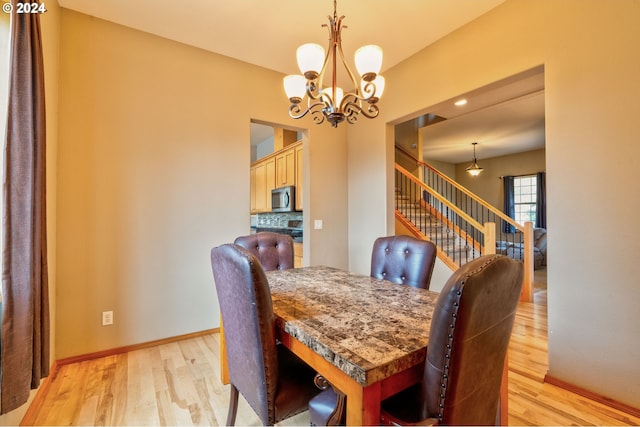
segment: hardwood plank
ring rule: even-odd
[[[194,335],[177,342],[163,340],[160,344],[120,354],[107,353],[106,357],[59,365],[51,375],[46,393],[40,401],[36,414],[28,419],[35,425],[222,425],[226,419],[230,387],[221,383],[219,352],[219,334]],[[640,418],[543,381],[548,367],[547,354],[547,333],[546,290],[534,292],[534,303],[520,303],[509,349],[509,382],[508,419],[510,425],[640,425]],[[236,425],[260,425],[260,421],[244,399],[240,398]],[[279,423],[288,426],[309,425],[308,411]]]
[[[110,420],[104,425],[124,425],[126,421],[126,417],[128,388],[128,380],[127,380],[129,360],[127,353],[116,356],[118,361],[108,396],[111,397],[113,403],[113,407]],[[108,399],[105,399],[105,407],[108,403]]]
[[[153,377],[149,352],[145,350],[139,350],[129,353],[129,362],[127,376],[128,379],[126,417],[126,423],[130,423],[140,425],[150,424],[155,425],[159,425],[159,417],[157,400],[153,385]]]

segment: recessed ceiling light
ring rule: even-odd
[[[459,106],[463,106],[467,104],[467,100],[465,99],[461,99],[457,101],[454,104],[454,105]]]

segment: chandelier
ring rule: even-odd
[[[342,48],[341,30],[346,27],[341,24],[345,16],[337,17],[336,0],[334,0],[334,17],[328,16],[329,24],[321,25],[329,29],[329,45],[326,54],[322,46],[312,43],[304,44],[297,49],[297,63],[302,75],[289,75],[284,78],[285,91],[290,101],[289,115],[296,120],[310,113],[315,123],[320,124],[327,120],[334,127],[345,120],[353,125],[360,114],[370,119],[377,117],[379,113],[377,103],[383,92],[385,83],[384,78],[378,74],[382,63],[382,49],[375,45],[362,46],[355,53],[355,66],[361,78],[359,83],[345,61]],[[338,55],[354,89],[348,92],[337,86]],[[323,86],[324,74],[330,69],[330,85]],[[306,95],[307,99],[306,106],[302,102]]]
[[[472,142],[473,148],[473,161],[471,165],[465,169],[471,176],[477,176],[484,170],[477,163],[475,147],[478,143],[476,142]]]

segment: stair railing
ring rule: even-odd
[[[485,234],[496,234],[487,230],[490,228],[495,228],[495,224],[489,222],[482,224],[467,214],[460,208],[414,176],[402,167],[396,164],[396,191],[400,194],[396,199],[396,211],[412,223],[414,227],[436,244],[450,259],[457,267],[483,254],[492,253],[490,249],[494,246],[485,241]]]
[[[414,228],[436,244],[450,258],[450,262],[441,256],[447,264],[453,263],[455,268],[482,254],[499,253],[506,254],[524,260],[525,278],[523,286],[523,300],[532,301],[533,267],[533,224],[528,222],[523,226],[450,178],[426,163],[418,160],[400,147],[396,146],[396,157],[404,166],[396,163],[396,215],[406,226]],[[414,172],[407,171],[406,166],[410,167]],[[404,157],[399,158],[398,153]]]

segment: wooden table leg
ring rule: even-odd
[[[380,425],[380,410],[381,394],[380,383],[378,382],[360,389],[357,396],[347,396],[347,425],[373,426]]]
[[[358,426],[368,425],[379,425],[380,421],[380,387],[378,383],[368,387],[363,387],[336,367],[299,341],[283,331],[279,330],[279,337],[282,343],[290,350],[322,375],[334,386],[347,396],[347,403],[346,424]]]
[[[227,361],[226,343],[223,325],[222,319],[220,316],[220,333],[219,337],[220,341],[220,378],[223,384],[229,384],[229,377]]]

